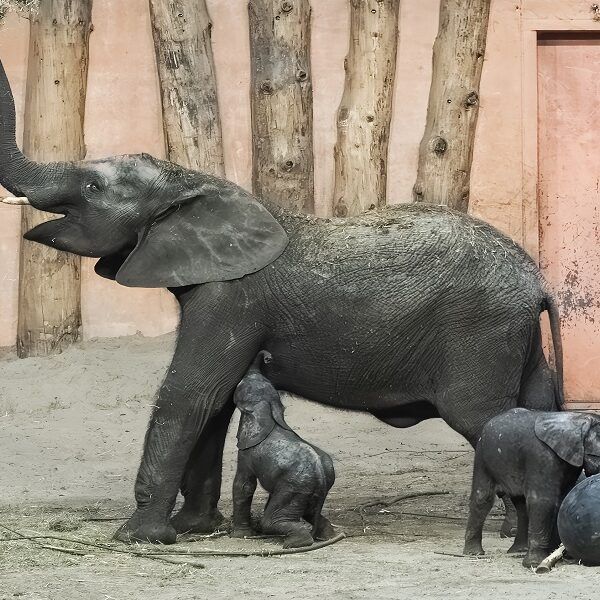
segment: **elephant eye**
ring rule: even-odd
[[[100,184],[99,184],[96,182],[90,182],[85,186],[87,191],[96,192],[100,191]]]

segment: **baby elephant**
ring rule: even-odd
[[[600,417],[591,414],[571,412],[535,412],[520,408],[515,408],[493,418],[484,427],[476,449],[469,515],[466,532],[464,554],[483,555],[482,532],[484,521],[492,506],[496,492],[500,495],[509,494],[516,508],[518,521],[516,539],[508,552],[527,552],[523,562],[524,567],[536,567],[558,544],[556,525],[557,513],[564,498],[574,485],[583,468],[588,476],[600,472]]]
[[[233,400],[241,412],[238,434],[238,462],[233,488],[233,537],[243,537],[253,534],[250,521],[252,500],[258,480],[264,489],[270,494],[261,522],[261,528],[264,533],[285,535],[284,548],[308,546],[316,539],[328,539],[334,535],[331,524],[321,513],[326,496],[335,480],[333,464],[329,455],[306,442],[290,429],[284,419],[284,408],[277,391],[270,382],[261,372],[261,362],[270,363],[272,358],[269,352],[261,351],[236,389]]]

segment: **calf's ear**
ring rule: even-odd
[[[538,417],[535,423],[535,436],[549,447],[563,460],[575,467],[582,467],[584,460],[584,442],[591,425],[591,418],[586,415],[579,415],[567,412],[558,412]]]
[[[239,449],[244,450],[255,446],[261,443],[271,432],[275,428],[275,424],[268,401],[262,401],[245,404],[236,400],[237,406],[242,410],[242,414],[240,418],[240,423],[237,435]]]
[[[122,285],[136,287],[174,287],[237,279],[262,269],[276,259],[284,250],[288,242],[286,233],[272,215],[250,195],[236,188],[224,186],[219,189],[171,202],[163,212],[156,216],[139,231],[137,244],[121,265],[115,277],[116,281]]]
[[[277,397],[273,397],[270,402],[272,416],[275,421],[279,426],[283,428],[291,431],[291,429],[284,419],[284,407],[279,397],[279,394],[274,390]]]

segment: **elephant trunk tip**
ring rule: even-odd
[[[265,350],[261,350],[256,356],[249,370],[251,372],[261,373],[261,366],[264,364],[268,364],[272,362],[273,358],[270,352]]]

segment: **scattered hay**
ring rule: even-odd
[[[64,516],[52,519],[48,524],[48,529],[52,531],[61,532],[70,532],[78,530],[81,528],[81,523],[80,519],[74,516],[70,515]]]
[[[4,18],[9,11],[12,10],[24,16],[28,16],[37,12],[40,0],[0,0],[0,25]]]

